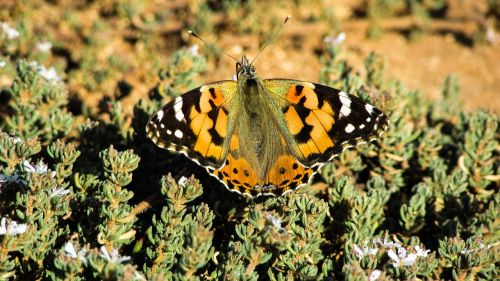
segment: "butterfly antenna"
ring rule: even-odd
[[[192,36],[196,38],[202,42],[207,48],[211,48],[217,50],[215,51],[221,53],[231,58],[237,62],[238,62],[238,59],[225,52],[225,51],[218,47],[213,44],[211,44],[207,42],[204,40],[194,32],[190,30],[187,32]]]
[[[282,30],[284,26],[291,17],[291,15],[288,15],[280,26],[278,30],[273,34],[261,49],[257,55],[254,58],[251,62],[250,64],[251,66],[256,59],[263,51],[277,36]]]

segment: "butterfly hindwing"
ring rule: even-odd
[[[228,155],[224,166],[219,170],[215,170],[213,173],[229,190],[236,191],[242,194],[253,196],[258,196],[266,194],[281,195],[285,193],[296,189],[308,183],[317,168],[306,168],[298,162],[294,155],[290,153],[284,139],[282,139],[283,150],[281,154],[276,157],[276,159],[263,178],[259,177],[259,171],[249,164],[248,160],[240,153],[239,146],[239,136],[235,134],[232,137]]]
[[[333,88],[317,84],[293,80],[281,79],[263,80],[269,91],[281,91],[281,94],[289,103],[282,109],[286,126],[283,131],[289,133],[288,140],[289,146],[299,162],[308,167],[319,165],[327,162],[347,148],[376,139],[384,132],[388,125],[389,121],[386,115],[376,108],[358,97],[354,96]]]
[[[176,98],[166,105],[155,115],[151,118],[146,128],[147,133],[154,143],[161,147],[174,151],[180,152],[184,154],[201,165],[214,169],[218,168],[223,164],[226,157],[227,149],[224,149],[225,143],[228,136],[228,112],[224,104],[225,99],[236,93],[237,86],[235,81],[222,81],[203,86],[190,91]]]

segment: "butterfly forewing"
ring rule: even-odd
[[[292,151],[302,165],[309,167],[323,164],[347,148],[376,139],[384,132],[388,125],[389,121],[386,115],[376,108],[358,97],[354,96],[333,88],[317,84],[293,80],[279,79],[264,80],[264,83],[270,91],[280,90],[289,103],[282,109],[286,126],[283,130],[285,134],[290,134],[287,139]]]
[[[225,144],[228,133],[228,113],[223,104],[226,96],[233,95],[236,90],[236,82],[232,81],[221,81],[192,90],[176,98],[161,109],[157,114],[152,117],[147,126],[146,130],[149,137],[159,146],[174,151],[180,152],[184,154],[201,165],[215,169],[223,165],[227,152],[225,148]]]

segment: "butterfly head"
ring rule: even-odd
[[[256,78],[256,70],[254,66],[249,62],[248,58],[244,55],[240,61],[236,63],[236,68],[237,80],[242,79],[247,80]]]

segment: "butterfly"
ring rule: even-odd
[[[389,119],[382,111],[359,98],[337,89],[314,83],[288,79],[261,79],[257,76],[255,68],[244,55],[236,64],[237,80],[229,80],[216,82],[199,87],[177,97],[154,115],[147,124],[146,131],[150,139],[160,147],[183,154],[207,170],[212,175],[219,179],[228,189],[250,197],[265,195],[281,195],[308,184],[320,167],[347,148],[377,139],[388,128]]]

